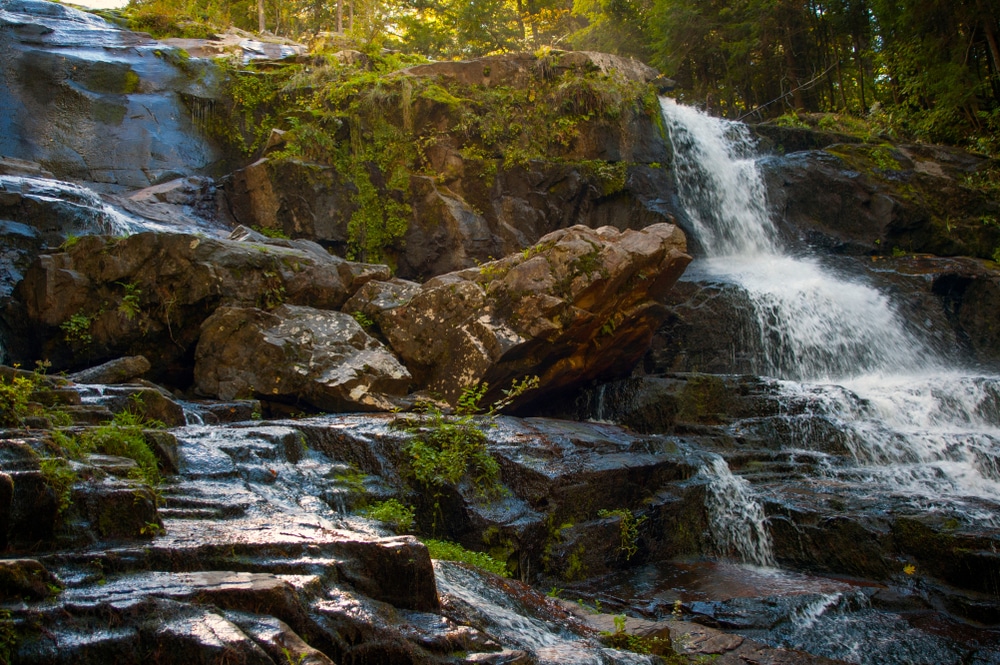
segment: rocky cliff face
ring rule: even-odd
[[[181,96],[208,98],[214,69],[203,62],[187,59],[179,52],[143,36],[114,28],[98,17],[58,4],[37,0],[4,0],[0,10],[0,155],[38,162],[58,178],[90,182],[105,190],[133,190],[209,168],[223,156],[213,143],[194,130],[191,115]]]

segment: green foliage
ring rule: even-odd
[[[413,524],[415,513],[412,507],[404,505],[396,499],[387,500],[373,503],[363,511],[363,516],[388,524],[398,533],[404,533],[410,530]]]
[[[17,427],[23,425],[24,419],[31,415],[43,415],[56,425],[66,425],[69,417],[59,408],[44,408],[34,403],[32,398],[38,393],[42,393],[48,390],[45,380],[45,373],[51,364],[46,361],[37,361],[35,369],[30,373],[23,372],[13,373],[8,376],[0,376],[0,427]],[[19,368],[16,364],[14,370]]]
[[[262,285],[261,290],[257,297],[257,307],[263,309],[272,309],[277,307],[284,303],[286,295],[285,287],[280,274],[274,271],[263,271],[264,282]]]
[[[617,509],[611,510],[603,509],[597,514],[601,517],[619,517],[620,541],[619,551],[625,556],[626,560],[630,560],[638,551],[639,526],[648,519],[646,516],[636,518],[632,512],[626,509]]]
[[[11,615],[10,609],[0,609],[0,663],[7,665],[13,663],[13,656],[16,650],[20,637]]]
[[[59,249],[62,251],[67,251],[78,243],[81,237],[73,234],[68,234],[62,244],[60,244]]]
[[[124,290],[118,310],[127,320],[131,321],[135,320],[140,313],[140,299],[142,292],[137,283],[131,282],[117,282]]]
[[[487,554],[468,550],[457,543],[431,539],[425,539],[424,543],[427,547],[432,559],[455,561],[462,562],[501,576],[508,577],[509,571],[505,563],[497,561]]]
[[[359,310],[355,310],[351,315],[361,327],[367,330],[372,328],[376,322],[372,319],[363,312]]]
[[[36,382],[26,376],[13,376],[9,378],[0,377],[0,426],[7,427],[16,427],[21,425],[25,417],[29,415],[29,406],[32,394],[36,388]]]
[[[140,414],[129,411],[122,411],[106,424],[85,431],[76,438],[75,445],[69,446],[76,457],[92,452],[129,458],[137,462],[137,478],[155,487],[161,480],[156,456],[146,441],[144,434],[145,429],[165,427],[162,422],[144,419]]]
[[[72,487],[77,479],[76,473],[71,468],[65,459],[56,457],[44,458],[39,461],[41,472],[47,485],[53,489],[57,498],[57,514],[61,515],[68,509],[72,502]]]
[[[257,226],[253,226],[252,228],[266,237],[278,239],[291,239],[283,230],[277,228]]]
[[[456,485],[464,480],[468,480],[477,494],[485,498],[494,498],[503,492],[499,480],[499,464],[487,451],[484,427],[492,427],[499,412],[524,393],[538,386],[538,377],[534,376],[512,383],[511,388],[503,391],[503,397],[488,407],[483,421],[478,421],[475,414],[480,411],[480,403],[489,388],[485,383],[466,388],[458,399],[455,415],[445,415],[439,407],[430,403],[423,404],[424,416],[421,420],[404,420],[404,427],[415,436],[407,446],[409,472],[418,483],[439,490],[443,487]]]
[[[71,316],[60,325],[63,335],[65,341],[70,344],[77,344],[81,346],[88,346],[93,340],[91,329],[97,315],[88,315],[80,311]]]

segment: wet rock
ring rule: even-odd
[[[986,166],[985,159],[957,150],[904,145],[895,147],[838,144],[821,151],[802,152],[763,161],[771,204],[785,224],[788,235],[802,237],[807,243],[837,253],[860,254],[887,254],[898,251],[990,258],[1000,239],[1000,228],[981,220],[1000,218],[1000,204],[964,181],[969,175]]]
[[[10,475],[4,472],[0,472],[0,551],[6,551],[8,543],[8,535],[10,530],[11,520],[11,511],[14,492],[13,481]]]
[[[263,243],[212,239],[195,236],[144,233],[117,240],[85,237],[63,253],[41,256],[18,288],[24,307],[24,330],[31,347],[23,352],[29,357],[47,357],[58,367],[73,367],[108,358],[140,354],[148,358],[153,367],[150,375],[158,379],[171,378],[183,385],[190,381],[190,362],[202,323],[220,305],[273,307],[283,302],[336,310],[368,280],[388,278],[388,267],[350,263],[329,255],[313,243],[282,241]],[[59,328],[74,316],[75,323]]]
[[[678,653],[695,657],[710,657],[713,663],[724,665],[743,665],[747,663],[762,665],[835,665],[844,661],[817,656],[796,650],[772,648],[736,635],[731,635],[708,627],[679,622],[669,621],[675,643],[678,647]]]
[[[143,356],[131,356],[110,361],[106,363],[71,374],[67,377],[76,383],[95,384],[114,384],[127,383],[144,375],[150,370],[151,366],[148,360]]]
[[[46,569],[41,563],[33,559],[2,559],[0,563],[0,596],[5,602],[16,601],[23,599],[41,599],[49,597],[56,590],[62,588],[59,580]]]
[[[39,0],[26,0],[5,5],[0,21],[6,36],[0,66],[6,112],[0,124],[0,154],[36,162],[59,177],[92,181],[113,189],[147,187],[164,173],[190,173],[217,161],[222,154],[195,129],[193,122],[178,93],[203,99],[213,97],[211,67],[192,60],[179,67],[179,57],[170,49],[142,36],[115,28],[97,16]]]
[[[163,525],[158,515],[155,495],[149,487],[139,485],[133,482],[125,482],[109,479],[102,482],[78,484],[73,487],[72,501],[74,510],[88,522],[90,527],[97,536],[107,539],[135,539],[152,537]]]
[[[337,543],[337,548],[350,557],[338,567],[347,579],[361,592],[373,598],[402,608],[423,611],[433,611],[439,609],[439,604],[430,557],[424,544],[409,535],[375,541],[365,540],[345,540]]]
[[[234,616],[230,615],[230,619],[235,623],[259,645],[267,652],[274,662],[282,662],[283,658],[302,665],[334,665],[334,661],[318,650],[308,644],[284,622],[277,618],[255,615],[240,615]]]
[[[354,318],[347,314],[287,305],[269,311],[250,308],[221,308],[204,322],[195,357],[195,386],[201,394],[228,400],[239,397],[252,396],[279,401],[303,401],[319,409],[328,411],[385,410],[392,408],[394,397],[405,395],[412,377],[386,348],[366,334]]]
[[[671,225],[655,225],[640,231],[623,232],[607,227],[595,231],[579,226],[548,235],[533,249],[481,267],[429,280],[405,305],[376,312],[375,321],[421,387],[437,392],[454,402],[464,387],[485,380],[493,386],[493,395],[525,373],[538,373],[542,395],[591,379],[629,371],[644,350],[664,313],[656,301],[663,297],[689,262],[681,232]]]

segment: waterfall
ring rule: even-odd
[[[756,164],[754,145],[747,127],[662,99],[660,104],[674,152],[678,195],[692,234],[706,256],[695,261],[684,278],[733,284],[744,291],[755,326],[754,373],[777,378],[784,395],[798,406],[798,414],[789,416],[790,429],[800,426],[802,448],[809,447],[809,418],[822,418],[833,424],[857,466],[834,469],[838,479],[868,490],[906,495],[921,506],[957,505],[966,497],[1000,500],[1000,376],[976,376],[951,367],[929,345],[909,331],[893,302],[865,280],[836,272],[822,265],[815,256],[797,255],[784,246],[767,212],[765,184]]]
[[[724,556],[735,554],[743,561],[761,566],[775,566],[771,539],[766,527],[763,507],[756,499],[748,481],[733,474],[724,459],[717,455],[712,455],[709,463],[702,467],[699,473],[708,479],[706,504],[714,543],[718,553]]]
[[[757,330],[750,346],[759,349],[755,373],[789,379],[835,380],[916,365],[925,368],[937,364],[930,351],[910,334],[889,299],[867,283],[832,274],[811,257],[792,256],[781,247],[777,233],[767,213],[765,185],[756,163],[754,144],[745,124],[718,119],[664,99],[661,105],[673,147],[679,197],[695,235],[707,255],[693,273],[741,285],[750,300]]]

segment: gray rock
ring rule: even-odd
[[[204,322],[195,357],[195,386],[200,393],[228,400],[249,395],[279,401],[303,401],[319,409],[330,411],[391,409],[395,402],[392,398],[405,395],[413,377],[384,346],[366,334],[354,318],[347,314],[298,306],[284,305],[268,312],[253,308],[221,308]]]
[[[149,362],[145,357],[140,355],[121,358],[107,362],[97,366],[71,374],[67,378],[77,383],[92,384],[114,384],[127,383],[146,374],[150,370],[151,366]]]

